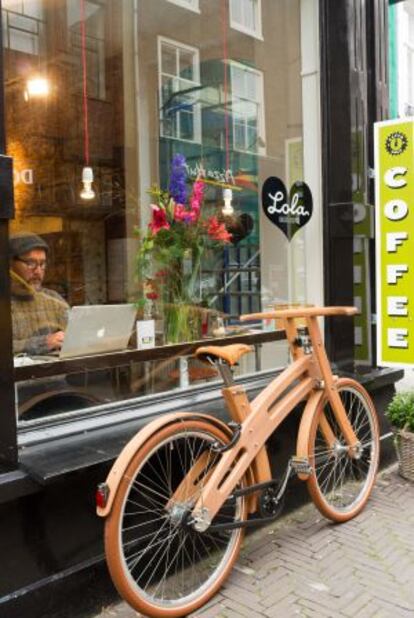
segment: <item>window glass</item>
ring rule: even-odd
[[[11,223],[10,254],[13,332],[19,421],[31,423],[50,415],[113,410],[114,403],[199,385],[218,378],[213,368],[197,362],[186,350],[193,341],[247,341],[255,345],[255,353],[243,358],[235,373],[242,374],[280,366],[288,360],[285,345],[267,341],[273,323],[240,324],[240,313],[253,313],[288,302],[306,302],[304,233],[301,229],[290,241],[263,213],[261,191],[265,180],[274,175],[285,183],[287,195],[294,181],[303,179],[303,153],[300,0],[246,1],[86,0],[6,1],[3,6],[7,151],[14,158],[15,218]]]
[[[177,71],[177,52],[176,48],[169,44],[165,42],[161,46],[161,73],[171,76],[175,75]]]
[[[186,52],[186,50],[179,50],[179,74],[182,79],[194,80],[194,54],[190,52]]]
[[[249,33],[255,36],[261,36],[261,27],[260,23],[261,7],[261,0],[230,0],[230,14],[231,26],[236,29]]]

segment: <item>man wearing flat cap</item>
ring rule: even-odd
[[[68,311],[69,307],[65,300],[56,292],[42,287],[49,248],[46,242],[36,234],[24,232],[10,236],[9,242],[9,251],[11,263],[11,293],[13,336],[13,346],[14,354],[25,353],[32,355],[42,355],[61,349],[64,339],[64,331],[67,325]]]

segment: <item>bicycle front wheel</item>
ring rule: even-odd
[[[373,403],[365,389],[353,379],[339,379],[338,384],[338,391],[349,420],[360,444],[360,449],[356,455],[351,456],[348,447],[329,402],[325,400],[315,415],[309,435],[308,456],[313,471],[307,482],[310,494],[316,506],[323,515],[335,522],[347,521],[357,515],[364,507],[369,497],[375,480],[379,459],[379,434],[378,421]],[[322,425],[327,421],[335,439],[329,445],[322,430]]]
[[[242,529],[197,532],[187,522],[192,508],[202,492],[205,481],[218,461],[219,456],[212,445],[228,443],[228,438],[219,428],[205,421],[184,419],[162,429],[147,442],[133,457],[120,484],[111,512],[105,523],[105,550],[110,573],[119,592],[135,609],[150,616],[163,617],[176,617],[186,615],[204,604],[220,587],[229,573],[238,555],[243,535]],[[246,518],[246,499],[241,497],[225,503],[213,523],[226,523]]]

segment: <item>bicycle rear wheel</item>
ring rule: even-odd
[[[356,457],[351,457],[345,440],[329,402],[325,399],[315,416],[310,430],[308,446],[308,457],[313,471],[307,482],[309,492],[316,506],[323,515],[335,522],[347,521],[357,515],[364,507],[372,490],[379,462],[379,434],[378,421],[373,403],[365,389],[353,379],[339,379],[338,384],[338,392],[361,447]],[[324,415],[335,437],[335,443],[329,447],[321,429],[321,423]]]
[[[162,617],[176,617],[186,615],[206,602],[220,587],[229,573],[238,555],[243,535],[242,529],[216,532],[207,530],[203,533],[196,532],[186,521],[192,507],[202,492],[206,477],[214,467],[220,456],[211,448],[214,443],[228,443],[228,438],[221,430],[205,421],[184,419],[164,428],[151,438],[133,457],[120,484],[111,512],[105,523],[105,550],[110,573],[119,592],[135,609],[151,616]],[[241,497],[225,503],[213,523],[224,523],[246,518],[246,499]]]

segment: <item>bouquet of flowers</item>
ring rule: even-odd
[[[199,336],[201,317],[200,305],[202,301],[200,285],[200,269],[203,256],[207,250],[222,247],[231,242],[232,237],[225,226],[204,202],[205,183],[200,178],[194,181],[187,195],[187,172],[185,156],[177,153],[172,160],[169,187],[168,191],[163,191],[156,187],[151,188],[151,219],[146,232],[142,239],[141,247],[138,257],[138,270],[144,289],[144,301],[158,301],[162,303],[165,326],[166,341],[171,343],[195,339]]]

